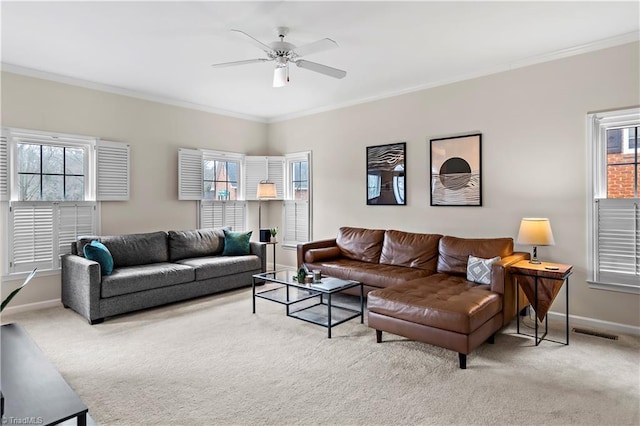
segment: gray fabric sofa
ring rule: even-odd
[[[111,316],[251,285],[252,275],[266,271],[266,244],[250,242],[250,254],[237,256],[223,256],[224,242],[224,231],[220,229],[197,229],[199,230],[159,232],[110,236],[85,236],[72,243],[71,254],[62,256],[62,303],[87,319],[90,324],[96,324]],[[111,275],[103,275],[99,263],[85,258],[83,252],[84,245],[96,239],[108,248],[113,258],[114,268]]]

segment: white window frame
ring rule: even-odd
[[[588,221],[588,257],[587,261],[588,271],[587,282],[590,288],[640,294],[640,276],[637,264],[640,248],[640,198],[620,199],[607,199],[607,130],[619,128],[640,126],[640,107],[622,110],[588,114],[587,119],[587,140],[590,154],[587,215]],[[628,273],[619,273],[608,271],[600,271],[599,246],[599,214],[608,214],[607,221],[623,227],[622,231],[627,237],[635,235],[635,244],[627,245],[623,251],[627,252],[627,247],[633,251],[632,257],[635,256],[636,270],[635,275]],[[609,214],[612,210],[615,210],[615,218]],[[628,223],[636,229],[627,229]],[[607,269],[615,269],[615,261],[614,266]]]
[[[293,153],[285,155],[285,200],[283,203],[283,226],[282,239],[284,248],[294,249],[300,243],[312,240],[313,220],[312,222],[313,190],[312,151],[305,151],[303,152]],[[292,163],[306,161],[308,174],[308,199],[305,201],[295,200],[292,171]],[[291,234],[290,228],[296,226],[288,221],[288,213],[290,213],[290,209],[295,209],[293,214],[299,214],[299,210],[306,211],[307,231],[307,237],[304,241],[299,238],[291,239],[287,236]],[[306,209],[304,205],[299,204],[306,204]],[[293,231],[295,235],[295,228]]]
[[[60,274],[60,256],[70,252],[70,244],[80,234],[100,234],[100,201],[127,201],[130,195],[130,145],[121,142],[103,141],[96,137],[14,128],[3,128],[0,143],[0,198],[4,216],[2,237],[2,242],[7,248],[1,259],[3,279],[21,279],[29,270],[37,266],[41,275]],[[85,151],[84,188],[84,201],[25,201],[19,200],[17,172],[17,143],[35,143],[33,144],[83,147]],[[46,229],[51,228],[51,235],[44,237],[52,244],[51,248],[36,248],[52,255],[50,259],[45,259],[41,256],[34,256],[32,263],[26,260],[29,250],[35,253],[36,249],[35,236],[33,247],[23,245],[14,249],[14,245],[20,245],[20,235],[14,232],[17,226],[14,222],[15,216],[30,209],[41,209],[45,215],[50,214],[51,219],[45,218],[42,224]],[[31,230],[23,226],[29,223],[28,217],[26,222],[21,222],[22,242],[28,241],[23,237],[31,232],[34,236],[39,230]]]

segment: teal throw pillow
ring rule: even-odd
[[[95,240],[90,243],[85,245],[83,251],[86,258],[97,262],[100,264],[102,275],[111,275],[113,270],[114,265],[113,258],[107,247],[103,244]]]
[[[225,256],[231,256],[246,255],[250,254],[250,239],[253,231],[245,232],[238,232],[232,231],[225,229],[224,232],[225,237],[224,240],[224,249],[222,255]]]

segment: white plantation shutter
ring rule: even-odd
[[[284,178],[285,172],[285,158],[277,156],[245,156],[245,190],[244,192],[246,200],[257,200],[256,196],[257,192],[258,183],[263,180],[268,180],[276,184],[277,195],[276,199],[284,199],[284,190],[285,182]]]
[[[8,143],[7,136],[3,131],[0,137],[0,201],[5,201],[9,199],[9,190],[8,149]]]
[[[178,200],[201,200],[203,197],[203,151],[180,148],[178,154],[179,165],[178,170]]]
[[[97,141],[96,148],[96,194],[97,200],[108,201],[125,201],[130,199],[130,146],[124,143],[105,141]]]
[[[310,237],[309,230],[309,202],[305,200],[286,200],[283,205],[284,209],[284,227],[283,244],[288,245],[295,245],[300,242],[304,242],[309,241]]]
[[[640,201],[636,199],[597,199],[596,203],[597,227],[596,246],[597,254],[597,281],[606,282],[619,282],[623,284],[634,285],[640,288]]]
[[[58,205],[57,225],[58,237],[57,245],[58,247],[58,256],[54,259],[58,264],[53,266],[59,266],[59,256],[70,253],[70,247],[72,242],[76,241],[78,236],[85,235],[95,235],[97,231],[95,210],[97,204],[93,202],[85,202],[83,203],[67,203]]]
[[[36,203],[18,202],[12,204],[10,208],[10,222],[12,226],[10,242],[10,272],[14,273],[30,271],[35,267],[46,270],[53,268],[54,216],[54,210],[55,206],[50,203]]]
[[[245,231],[246,215],[246,202],[242,201],[228,201],[209,200],[201,202],[200,214],[198,228],[214,228],[229,227],[235,231]]]
[[[30,271],[35,267],[41,270],[60,268],[60,256],[69,253],[71,243],[81,235],[92,235],[97,233],[96,202],[67,202],[63,203],[37,202],[11,202],[9,222],[12,227],[10,241],[10,273],[17,273]]]

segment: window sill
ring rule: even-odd
[[[2,283],[14,281],[22,281],[29,275],[30,271],[26,272],[14,273],[13,274],[3,275],[0,277]],[[38,270],[34,278],[39,278],[39,277],[59,275],[61,274],[61,269],[54,269],[44,270],[38,269]]]
[[[618,292],[636,294],[640,294],[640,284],[636,282],[635,284],[629,283],[630,284],[598,281],[587,280],[588,287],[593,289],[604,290]]]

